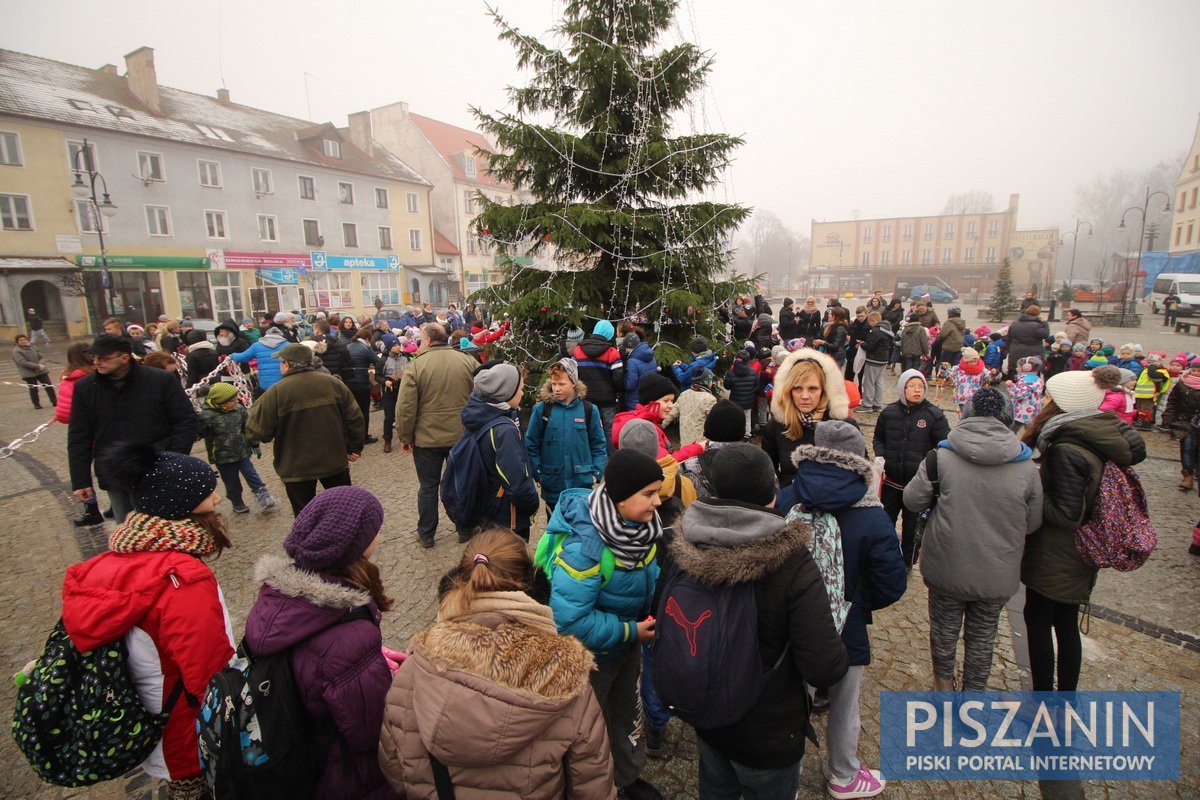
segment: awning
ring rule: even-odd
[[[63,258],[9,257],[1,257],[0,262],[0,271],[33,272],[78,272],[78,266]]]
[[[404,269],[426,275],[436,275],[449,277],[453,274],[441,268],[433,265],[404,265]]]

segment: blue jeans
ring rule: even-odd
[[[251,460],[249,456],[237,462],[231,462],[216,465],[224,486],[227,497],[234,506],[242,505],[242,487],[239,475],[244,476],[252,493],[256,495],[266,488]]]
[[[917,356],[904,356],[902,360],[902,368],[904,372],[911,369],[922,370],[923,368],[923,363],[921,357]]]
[[[699,748],[699,800],[736,800],[740,797],[750,800],[794,800],[798,791],[802,766],[802,761],[783,769],[755,769],[731,761],[710,746],[702,738],[696,737]]]
[[[653,681],[651,652],[649,642],[641,644],[642,658],[641,695],[644,714],[651,730],[662,731],[671,720],[671,712],[661,701]]]

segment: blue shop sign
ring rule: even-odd
[[[399,257],[394,255],[386,256],[343,256],[329,255],[323,251],[310,251],[310,257],[314,271],[329,270],[349,270],[354,269],[387,272],[399,272],[401,265]]]
[[[297,270],[292,268],[260,268],[257,271],[260,276],[266,280],[277,285],[297,285]]]

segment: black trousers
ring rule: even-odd
[[[1033,691],[1055,691],[1055,670],[1057,665],[1057,691],[1073,691],[1077,689],[1082,660],[1082,646],[1078,623],[1079,605],[1062,603],[1047,598],[1026,586],[1024,618],[1026,624]],[[1055,642],[1057,642],[1057,660],[1055,656]]]
[[[371,401],[371,387],[367,384],[348,384],[347,386],[351,391],[361,411],[364,421],[364,435],[369,436]]]
[[[23,379],[30,388],[28,389],[31,400],[35,408],[41,408],[38,398],[38,386],[41,386],[45,391],[52,406],[56,405],[56,394],[55,389],[47,373],[42,373],[31,378]]]
[[[283,482],[293,511],[294,516],[298,516],[300,512],[315,496],[318,480],[323,488],[328,489],[337,486],[346,486],[351,485],[351,477],[349,467],[340,472],[318,479],[289,482]]]
[[[903,502],[903,489],[883,483],[881,501],[893,524],[901,517],[901,541],[902,555],[906,566],[911,567],[919,557],[919,551],[915,546],[915,536],[916,524],[919,514],[904,507]]]

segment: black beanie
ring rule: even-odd
[[[769,456],[760,448],[747,443],[738,443],[722,447],[714,453],[705,470],[717,498],[727,500],[734,500],[765,507],[776,499],[778,487],[774,467]]]
[[[705,438],[711,441],[720,442],[740,442],[744,439],[745,427],[745,412],[729,399],[723,399],[715,403],[705,420],[703,432]]]
[[[608,461],[604,475],[605,489],[614,504],[622,502],[650,484],[664,479],[662,468],[653,458],[639,451],[630,449],[619,449]]]
[[[640,403],[644,405],[655,402],[668,395],[674,397],[678,394],[675,385],[663,375],[656,373],[649,373],[641,377],[638,383],[638,395]]]

